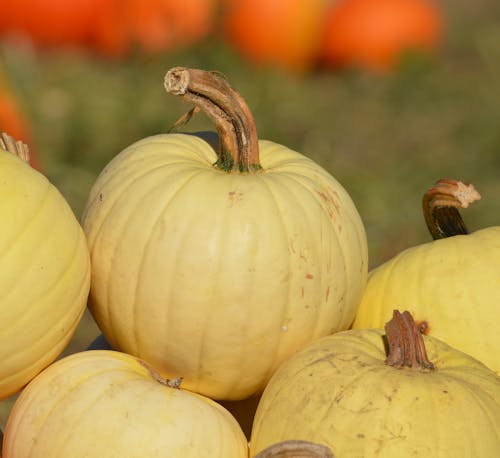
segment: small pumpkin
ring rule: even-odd
[[[496,321],[490,318],[500,316],[500,226],[492,226],[469,234],[459,212],[481,197],[472,184],[467,184],[457,180],[444,180],[439,181],[424,194],[423,201],[424,217],[434,241],[407,249],[371,271],[367,286],[357,312],[352,328],[380,327],[390,310],[403,304],[420,324],[424,332],[440,339],[480,360],[500,374],[500,359],[497,352],[500,347],[500,335]]]
[[[0,141],[0,219],[0,281],[0,322],[2,326],[0,334],[0,400],[18,391],[62,352],[73,335],[85,309],[90,287],[90,262],[84,234],[68,203],[56,188],[40,173],[35,170],[27,163],[29,155],[27,147],[20,141],[16,142],[8,135],[2,134]]]
[[[239,53],[251,62],[257,64],[277,67],[297,73],[309,70],[315,65],[318,55],[324,20],[324,15],[327,8],[327,0],[310,0],[306,2],[302,0],[226,0],[222,20],[222,24],[225,38]]]
[[[236,420],[223,408],[212,400],[184,390],[177,380],[164,380],[148,364],[129,355],[112,351],[96,350],[72,354],[54,363],[35,378],[23,391],[15,403],[6,424],[3,451],[5,456],[11,458],[38,457],[42,458],[163,457],[167,456],[189,458],[207,457],[220,458],[246,458],[248,454],[247,441]]]
[[[92,187],[83,215],[82,222],[91,255],[92,283],[89,308],[102,332],[113,348],[139,357],[151,363],[166,378],[182,374],[186,388],[216,399],[235,400],[246,398],[260,391],[278,365],[303,345],[321,336],[346,328],[351,324],[366,283],[367,269],[367,244],[363,223],[352,200],[344,188],[325,170],[303,155],[270,141],[258,141],[254,122],[246,103],[224,78],[214,72],[174,67],[166,76],[167,91],[201,106],[217,125],[222,147],[215,149],[200,136],[187,134],[161,134],[138,141],[117,155],[103,170]]]
[[[500,455],[500,378],[479,361],[435,338],[422,335],[409,312],[394,311],[393,319],[382,329],[361,329],[344,331],[317,340],[288,359],[273,376],[265,389],[255,415],[250,446],[250,457],[272,444],[289,439],[311,441],[328,446],[336,457],[434,457],[438,458],[459,457],[491,457]],[[390,351],[386,356],[386,345]]]
[[[320,59],[324,64],[335,67],[359,67],[384,72],[393,69],[404,52],[413,51],[428,53],[435,51],[441,41],[443,33],[443,15],[438,5],[432,0],[337,0],[332,3],[326,15],[324,33],[321,46]]]

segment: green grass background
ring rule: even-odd
[[[235,51],[216,34],[198,46],[154,56],[134,55],[125,61],[109,62],[79,53],[63,51],[42,53],[0,45],[1,65],[14,80],[16,92],[33,125],[34,145],[40,157],[43,171],[61,191],[79,217],[91,185],[104,165],[123,148],[140,138],[166,131],[190,107],[163,90],[163,76],[169,68],[180,65],[221,71],[246,99],[255,116],[259,137],[282,143],[314,159],[340,181],[351,195],[365,223],[369,244],[370,266],[374,267],[403,249],[430,240],[422,217],[420,203],[423,192],[439,178],[455,178],[474,183],[484,198],[462,214],[470,230],[499,224],[500,168],[500,3],[496,0],[441,0],[447,20],[446,41],[434,59],[407,56],[394,74],[381,76],[361,71],[334,72],[317,70],[300,77],[272,68],[258,68],[240,58]],[[87,312],[65,354],[84,349],[99,332]],[[197,115],[185,129],[191,131],[212,129],[211,123],[202,115]],[[0,428],[4,426],[13,398],[0,402]]]

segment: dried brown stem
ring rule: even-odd
[[[257,454],[254,458],[334,458],[332,451],[324,445],[302,440],[288,440],[286,441],[280,442],[268,447]]]
[[[19,157],[25,161],[25,162],[29,163],[30,159],[29,149],[28,145],[18,140],[17,141],[12,137],[3,131],[0,135],[0,147],[5,150]]]
[[[140,364],[147,369],[152,378],[161,384],[176,389],[180,388],[182,381],[182,377],[178,377],[173,379],[169,379],[165,378],[158,372],[149,364],[142,360],[138,359],[137,360]]]
[[[164,83],[166,91],[196,105],[214,122],[220,138],[222,148],[216,166],[228,172],[252,172],[260,169],[258,139],[254,119],[246,103],[239,93],[231,87],[224,77],[215,72],[179,67],[175,67],[168,71],[165,77]]]
[[[465,209],[473,202],[482,198],[472,184],[467,184],[457,180],[445,179],[441,179],[424,194],[422,203],[424,216],[428,229],[434,240],[450,237],[456,235],[463,235],[469,233],[458,209]]]
[[[411,314],[407,311],[401,312],[394,310],[393,317],[385,326],[386,335],[389,347],[389,353],[385,362],[392,367],[399,368],[407,367],[418,370],[431,370],[435,368],[433,363],[428,359],[422,335]]]

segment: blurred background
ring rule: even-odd
[[[79,218],[92,183],[108,161],[126,146],[143,137],[168,131],[178,118],[191,108],[163,90],[163,77],[169,68],[180,65],[222,72],[246,100],[254,114],[260,138],[279,142],[312,158],[339,180],[351,195],[365,223],[369,243],[370,267],[374,267],[403,249],[431,240],[422,217],[421,196],[438,178],[454,178],[474,183],[483,198],[462,214],[470,230],[499,224],[500,164],[500,2],[496,0],[181,0],[1,0],[0,31],[0,129],[30,144],[33,165],[46,175],[66,198]],[[85,349],[100,332],[87,312],[65,354]],[[198,113],[183,130],[192,131],[213,129],[207,117]],[[14,397],[0,402],[0,426],[2,430]]]

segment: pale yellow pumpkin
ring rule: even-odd
[[[307,440],[328,446],[336,457],[390,458],[417,457],[449,458],[492,457],[500,456],[500,378],[479,361],[433,337],[421,335],[412,320],[412,332],[402,331],[395,341],[389,337],[389,329],[363,329],[343,331],[317,340],[291,357],[277,370],[265,389],[255,415],[250,446],[250,457],[272,444],[287,440]],[[392,351],[386,359],[386,338]],[[416,340],[424,338],[425,347]],[[412,316],[407,313],[398,315],[407,318]]]
[[[0,321],[0,399],[7,397],[20,389],[59,355],[69,342],[85,309],[90,285],[90,268],[89,255],[83,231],[67,202],[58,190],[44,176],[29,165],[25,146],[4,134],[1,139],[0,158]]]
[[[182,375],[185,387],[217,399],[242,399],[262,389],[276,367],[290,355],[307,343],[321,336],[347,328],[352,322],[367,278],[367,245],[363,224],[352,200],[344,188],[325,170],[308,158],[281,145],[268,141],[257,141],[252,120],[242,107],[242,100],[230,100],[225,104],[238,113],[228,115],[234,124],[219,129],[223,150],[218,154],[210,144],[198,136],[183,134],[163,134],[141,140],[125,149],[106,166],[92,188],[82,221],[91,255],[92,279],[90,310],[113,348],[138,356],[150,362],[166,377]],[[166,76],[188,79],[188,85],[203,82],[193,92],[214,92],[220,84],[222,88],[214,97],[226,100],[231,89],[223,79],[208,72],[177,69]],[[223,124],[217,107],[212,117]],[[242,151],[234,151],[233,139]],[[243,118],[242,126],[235,125]]]
[[[222,406],[207,398],[184,390],[178,387],[178,380],[164,380],[147,364],[130,355],[108,350],[95,350],[73,354],[54,363],[35,378],[23,391],[14,405],[5,427],[3,451],[5,458],[123,458],[181,457],[186,458],[246,458],[248,454],[248,443],[236,420]]]
[[[441,180],[424,195],[424,213],[431,232],[435,234],[436,240],[407,249],[371,271],[366,289],[352,328],[381,327],[394,308],[403,307],[409,310],[422,327],[423,332],[441,339],[478,359],[500,374],[500,333],[496,317],[500,316],[500,225],[479,230],[469,234],[457,212],[451,219],[446,216],[453,209],[464,208],[480,197],[474,187],[454,180]],[[446,227],[459,235],[441,234],[442,230],[434,225]]]

